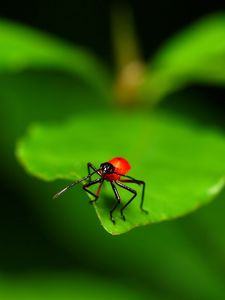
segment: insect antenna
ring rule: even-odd
[[[55,199],[62,195],[65,192],[69,189],[73,187],[75,185],[81,182],[86,180],[99,171],[101,169],[97,169],[99,170],[96,170],[88,175],[80,179],[75,181],[68,185],[60,191],[53,196],[53,199]]]

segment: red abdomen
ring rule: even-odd
[[[108,162],[112,164],[115,168],[115,172],[119,173],[120,174],[125,175],[131,168],[131,167],[128,161],[125,159],[121,157],[117,157],[115,158],[114,158],[109,161]],[[110,181],[117,180],[119,180],[121,176],[117,174],[108,174],[107,176],[106,174],[106,179]]]

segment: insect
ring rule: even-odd
[[[117,187],[118,186],[128,191],[132,194],[131,198],[124,204],[120,210],[121,217],[125,221],[126,219],[124,213],[125,208],[132,202],[137,195],[136,190],[132,189],[123,183],[134,183],[142,186],[142,193],[140,207],[141,211],[147,213],[149,212],[143,209],[144,198],[145,186],[145,182],[126,175],[131,168],[129,162],[125,159],[121,157],[116,157],[106,162],[102,163],[98,169],[91,163],[87,163],[88,172],[87,176],[73,182],[57,193],[53,197],[54,199],[58,197],[72,187],[80,182],[87,181],[83,186],[83,189],[92,196],[94,197],[94,200],[88,201],[92,204],[98,200],[100,194],[103,183],[107,181],[110,183],[116,199],[115,205],[111,208],[110,213],[110,217],[111,221],[115,224],[115,220],[113,216],[114,212],[121,202],[120,194],[119,193]],[[95,184],[99,184],[96,194],[88,189]],[[101,177],[91,181],[91,176],[97,173]]]

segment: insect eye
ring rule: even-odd
[[[109,174],[113,173],[115,169],[113,165],[109,163],[102,163],[104,164],[100,164],[102,165],[100,166],[103,172],[103,173],[108,174]]]

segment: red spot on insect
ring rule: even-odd
[[[116,157],[107,162],[112,164],[115,168],[115,172],[121,174],[121,175],[119,175],[114,173],[113,174],[109,174],[105,175],[106,180],[112,181],[116,180],[120,180],[120,178],[122,174],[123,175],[125,175],[131,168],[131,167],[128,161],[125,159],[121,157]]]

